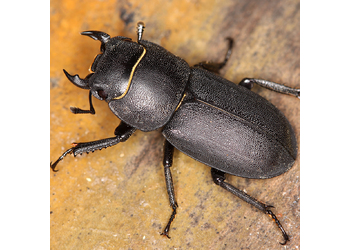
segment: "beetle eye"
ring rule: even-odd
[[[108,96],[106,92],[103,90],[98,90],[97,92],[100,98],[104,100],[107,99],[107,95]]]

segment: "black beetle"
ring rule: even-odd
[[[115,137],[90,142],[74,143],[73,147],[64,152],[50,167],[54,172],[58,163],[68,154],[76,155],[106,148],[125,141],[138,129],[142,131],[151,131],[162,127],[162,133],[165,138],[163,163],[168,196],[173,211],[162,235],[168,236],[170,225],[175,217],[177,206],[170,169],[172,162],[174,147],[193,158],[211,167],[212,179],[218,185],[269,215],[281,230],[284,238],[283,246],[288,241],[289,237],[277,218],[269,208],[273,207],[260,202],[244,192],[225,182],[225,173],[247,178],[272,178],[285,172],[292,167],[297,155],[296,139],[291,125],[282,113],[268,101],[250,90],[255,83],[281,93],[290,94],[300,98],[300,89],[293,89],[277,83],[259,79],[245,78],[237,85],[215,74],[225,65],[231,53],[233,40],[229,38],[229,48],[224,61],[220,63],[203,62],[191,67],[182,59],[172,54],[160,46],[142,39],[144,24],[139,22],[137,28],[138,42],[133,42],[130,38],[119,36],[111,38],[108,34],[98,31],[87,31],[80,33],[101,42],[101,53],[97,55],[89,70],[93,72],[82,79],[77,75],[72,76],[64,70],[65,75],[75,85],[84,89],[89,89],[89,111],[71,107],[73,113],[95,113],[92,103],[91,96],[107,102],[111,110],[122,121],[114,131]]]

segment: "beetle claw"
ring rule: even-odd
[[[289,239],[285,239],[285,241],[283,243],[279,242],[281,245],[286,245],[287,241],[289,241]]]
[[[91,37],[92,39],[101,41],[101,43],[107,43],[110,38],[110,37],[111,36],[106,33],[99,31],[85,31],[80,33],[82,34],[80,35],[85,35]]]
[[[63,69],[64,72],[67,78],[75,85],[80,88],[86,89],[90,89],[87,79],[88,78],[82,79],[77,74],[73,76],[69,74],[66,70]]]
[[[171,239],[171,238],[168,233],[169,233],[169,228],[168,227],[165,229],[164,230],[161,234],[160,232],[160,235],[165,236],[169,239]]]
[[[281,245],[286,245],[287,241],[289,241],[290,240],[288,235],[284,233],[283,235],[284,239],[284,242],[283,243],[279,242]]]
[[[53,172],[57,172],[59,171],[55,169],[56,166],[58,162],[57,160],[53,165],[51,160],[50,164],[50,168],[51,168]]]

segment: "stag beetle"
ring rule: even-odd
[[[284,238],[283,246],[290,238],[270,207],[231,185],[225,181],[225,174],[257,179],[270,178],[280,175],[293,167],[297,154],[297,147],[295,135],[289,122],[279,110],[265,99],[250,90],[254,83],[281,93],[294,95],[300,99],[300,89],[293,89],[277,83],[259,79],[245,78],[237,85],[215,74],[225,65],[231,53],[233,40],[228,38],[229,46],[224,62],[218,63],[202,62],[191,67],[182,59],[172,54],[159,45],[142,39],[145,24],[139,22],[137,28],[137,43],[126,37],[120,36],[111,38],[108,34],[98,31],[87,31],[80,33],[101,42],[100,53],[95,58],[90,69],[91,73],[82,79],[77,75],[71,75],[64,70],[66,77],[76,86],[83,89],[89,89],[90,110],[83,110],[72,106],[70,111],[76,114],[87,113],[94,114],[91,96],[107,102],[111,110],[121,121],[114,133],[114,137],[89,142],[73,143],[73,147],[64,152],[50,167],[55,173],[57,164],[68,154],[78,155],[113,146],[128,139],[137,129],[145,132],[162,128],[162,133],[165,138],[163,163],[167,190],[172,211],[169,221],[161,234],[169,237],[170,226],[175,216],[177,207],[170,168],[172,164],[174,147],[193,158],[211,167],[211,171],[213,182],[270,216],[280,229]]]

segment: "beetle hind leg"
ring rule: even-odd
[[[234,42],[233,39],[228,37],[228,38],[225,39],[228,40],[229,45],[226,54],[224,61],[220,62],[201,62],[193,66],[195,67],[204,69],[214,73],[219,73],[219,69],[220,71],[226,64],[228,60],[231,55]]]
[[[212,168],[211,171],[212,176],[214,183],[218,185],[233,194],[250,204],[254,206],[271,217],[273,221],[274,221],[281,231],[284,238],[284,242],[279,244],[284,245],[289,241],[289,237],[286,232],[277,218],[269,208],[273,207],[260,202],[254,198],[250,196],[244,192],[236,188],[230,184],[226,182],[225,181],[225,173],[219,170]]]
[[[173,158],[174,146],[172,145],[166,140],[164,146],[164,157],[163,162],[165,178],[170,205],[172,207],[173,211],[165,228],[161,234],[166,236],[170,238],[168,234],[170,229],[170,226],[175,217],[176,213],[176,209],[178,206],[175,199],[175,195],[174,190],[172,177],[170,169],[171,165],[172,167]]]

